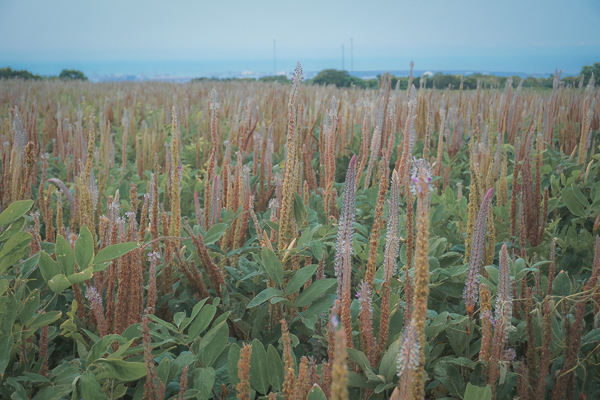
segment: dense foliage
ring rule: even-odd
[[[594,398],[600,391],[600,238],[600,174],[599,91],[591,82],[585,87],[566,86],[556,79],[551,91],[533,91],[507,82],[503,88],[448,91],[423,87],[396,88],[388,75],[372,90],[303,84],[300,67],[290,85],[263,82],[121,83],[13,80],[0,82],[0,137],[2,141],[0,199],[0,397],[18,399],[161,399],[165,398],[376,399],[398,398],[537,399]]]
[[[13,79],[15,78],[27,80],[30,79],[36,80],[47,79],[56,79],[56,76],[42,76],[38,74],[34,74],[26,70],[13,70],[10,66],[5,68],[0,68],[0,79]],[[78,70],[73,70],[63,69],[59,75],[57,79],[70,80],[88,80],[84,73]]]

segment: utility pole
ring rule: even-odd
[[[273,43],[273,66],[274,64],[273,74],[275,77],[276,73],[276,41],[274,38]]]
[[[342,72],[344,69],[344,46],[342,43]]]
[[[351,38],[351,72],[353,72],[353,38]]]

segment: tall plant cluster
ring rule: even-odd
[[[480,399],[538,399],[595,398],[598,392],[600,325],[600,93],[593,80],[566,87],[558,72],[551,92],[514,87],[510,79],[501,87],[451,90],[414,84],[412,70],[405,90],[384,74],[376,89],[322,87],[304,84],[301,64],[297,64],[291,85],[274,82],[224,82],[95,84],[84,82],[12,80],[0,82],[0,397],[43,399],[235,399],[410,399],[449,398]]]

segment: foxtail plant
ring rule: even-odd
[[[491,205],[493,191],[493,187],[486,194],[482,202],[475,224],[468,270],[463,295],[468,315],[473,316],[478,298],[479,275],[482,265],[484,250],[486,227],[489,209]],[[493,225],[493,220],[489,222]]]
[[[281,253],[281,257],[283,257],[283,252],[287,247],[293,234],[292,222],[295,191],[294,183],[301,168],[299,164],[297,146],[299,146],[299,135],[296,124],[296,114],[295,101],[299,86],[303,79],[301,63],[298,63],[293,76],[293,82],[288,103],[288,117],[287,142],[287,158],[285,164],[281,206],[279,219],[280,223],[278,238],[278,248]]]
[[[352,332],[350,312],[351,296],[352,263],[351,262],[353,250],[353,238],[355,214],[356,178],[356,169],[357,159],[354,155],[350,161],[346,177],[346,181],[342,204],[342,211],[338,225],[338,230],[335,253],[335,272],[338,283],[337,298],[341,300],[341,317],[342,325],[345,331],[345,337],[348,342],[348,347],[352,347]]]
[[[402,343],[397,362],[397,367],[399,379],[398,385],[391,397],[400,400],[410,400],[418,397],[413,397],[413,388],[416,383],[415,378],[416,373],[420,365],[420,361],[421,345],[419,341],[419,336],[414,323],[412,321],[405,329],[402,338]]]
[[[432,189],[431,182],[432,178],[429,163],[425,160],[418,160],[413,163],[413,170],[411,178],[411,189],[417,197],[417,236],[415,252],[414,289],[412,321],[416,331],[420,347],[419,364],[415,371],[412,392],[413,398],[420,399],[424,397],[424,384],[423,380],[425,363],[424,347],[420,344],[426,343],[425,330],[425,323],[429,293],[429,221],[430,194]]]
[[[495,308],[494,331],[490,360],[488,371],[488,382],[492,389],[492,395],[494,399],[496,395],[498,380],[500,373],[500,363],[510,361],[511,356],[510,352],[506,352],[506,346],[508,338],[508,332],[511,325],[511,321],[513,310],[513,301],[508,252],[506,244],[503,244],[500,254],[500,261],[498,281],[498,289]]]
[[[397,171],[393,171],[389,205],[387,231],[384,255],[384,280],[381,290],[381,308],[378,347],[376,354],[376,361],[384,353],[388,338],[390,305],[390,282],[393,275],[397,269],[397,260],[399,252],[400,240],[399,234],[400,216],[399,177]]]

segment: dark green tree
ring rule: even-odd
[[[59,75],[59,79],[64,80],[88,80],[84,73],[78,70],[73,70],[63,69]]]
[[[259,81],[264,82],[276,82],[284,84],[286,84],[290,83],[290,81],[286,76],[282,75],[277,75],[273,76],[265,76],[258,79]]]
[[[327,69],[319,72],[311,81],[312,83],[317,84],[328,85],[332,84],[338,87],[349,87],[353,85],[360,88],[377,88],[377,80],[365,80],[352,76],[346,70]]]
[[[587,84],[593,72],[597,86],[600,80],[599,75],[600,77],[600,62],[597,62],[592,65],[583,66],[581,70],[581,75],[583,75],[584,79],[584,84],[588,85]]]
[[[28,79],[33,79],[37,80],[43,78],[39,75],[35,75],[30,72],[26,70],[13,70],[10,66],[5,68],[0,68],[0,79],[7,79],[18,78],[27,80]]]

